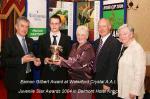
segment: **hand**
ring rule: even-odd
[[[25,63],[27,63],[31,61],[34,61],[34,57],[33,57],[30,55],[25,55],[21,58],[22,60],[23,65]]]
[[[55,62],[55,61],[51,63],[59,66],[61,67],[60,64],[62,63],[60,62],[64,60],[64,58],[63,57],[59,56],[60,59],[59,60]]]
[[[62,60],[63,62],[64,58],[60,56],[59,57],[61,62]]]
[[[61,62],[61,60],[56,61],[52,62],[52,64],[54,64],[60,66]]]
[[[105,93],[110,91],[110,87],[103,84],[103,89]]]
[[[136,97],[136,95],[130,93],[129,96],[130,99],[135,99]]]
[[[44,64],[52,64],[51,59],[47,57],[44,59]]]
[[[35,66],[40,66],[41,64],[40,58],[35,58],[34,61],[33,61]]]

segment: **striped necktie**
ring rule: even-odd
[[[100,37],[99,45],[97,49],[97,55],[99,53],[102,47],[103,42],[101,38]]]
[[[25,54],[28,54],[28,50],[25,38],[22,38],[22,46]],[[26,73],[32,72],[31,71],[30,64],[28,63],[27,62]]]

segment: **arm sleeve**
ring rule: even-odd
[[[89,71],[86,69],[90,67],[88,66],[92,66],[89,68],[93,68],[92,62],[93,64],[93,60],[95,57],[94,50],[91,48],[88,49],[82,52],[82,54],[78,56],[77,54],[77,57],[69,57],[69,59],[67,60],[62,61],[61,65],[64,67],[75,70],[84,70],[82,69]]]
[[[22,64],[21,61],[21,57],[13,57],[12,54],[13,53],[11,49],[11,45],[12,46],[9,42],[5,42],[2,48],[2,65],[6,66],[7,67],[16,67]]]
[[[141,93],[141,90],[144,90],[142,89],[144,86],[143,87],[144,83],[145,76],[146,66],[146,57],[144,51],[141,49],[137,50],[136,51],[134,54],[134,60],[133,61],[134,69],[133,73],[134,71],[134,81],[133,79],[132,83],[133,81],[131,89],[131,93],[137,95],[138,97]]]

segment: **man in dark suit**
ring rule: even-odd
[[[69,36],[65,35],[62,33],[61,33],[59,29],[60,29],[61,25],[61,20],[59,16],[57,15],[55,15],[51,17],[49,21],[49,25],[51,30],[46,34],[43,35],[39,37],[39,44],[40,56],[43,61],[44,64],[43,67],[41,74],[41,79],[46,81],[49,80],[49,81],[54,80],[54,81],[67,80],[68,78],[68,74],[66,68],[56,66],[50,62],[51,60],[50,58],[52,54],[50,50],[50,45],[58,45],[62,46],[63,50],[64,51],[60,52],[60,56],[61,56],[66,59],[67,59],[68,56],[70,51],[70,44],[71,40]],[[41,89],[44,89],[46,92],[42,94],[43,98],[44,99],[52,99],[52,94],[47,92],[46,89],[51,90],[60,90],[58,93],[57,95],[55,92],[56,99],[65,99],[66,95],[61,92],[60,91],[62,91],[62,89],[66,89],[66,84],[61,83],[55,84],[50,83],[46,83],[41,85]]]
[[[35,51],[33,49],[33,40],[27,37],[26,36],[29,26],[29,21],[26,17],[22,16],[18,18],[15,26],[16,30],[16,34],[10,38],[8,38],[5,42],[3,47],[2,48],[2,63],[6,68],[5,83],[8,95],[7,94],[8,99],[30,99],[32,91],[26,94],[25,90],[32,90],[32,84],[28,83],[24,83],[28,81],[33,81],[32,73],[31,73],[33,65],[38,66],[41,64],[40,59],[28,53]]]
[[[116,87],[117,71],[118,70],[117,65],[117,60],[119,53],[121,45],[119,41],[111,35],[111,25],[108,19],[103,18],[99,21],[98,25],[98,29],[100,37],[101,38],[97,39],[94,43],[94,46],[96,50],[96,63],[95,61],[96,69],[95,80],[98,81],[103,81],[100,83],[96,82],[96,99],[115,99],[115,94],[114,96],[116,89],[115,91]]]

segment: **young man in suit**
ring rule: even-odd
[[[67,59],[68,56],[70,51],[70,44],[71,40],[69,36],[65,35],[64,34],[60,32],[61,22],[61,20],[59,16],[57,15],[55,15],[51,17],[49,21],[50,30],[51,31],[39,37],[39,44],[40,56],[43,61],[43,68],[41,74],[41,79],[45,81],[49,81],[53,80],[55,81],[66,80],[68,79],[68,74],[66,68],[56,66],[49,61],[51,60],[50,58],[52,54],[50,50],[50,45],[58,45],[62,46],[63,51],[62,52],[61,51],[59,55],[66,59]],[[66,84],[60,83],[56,84],[48,83],[46,84],[41,84],[41,89],[46,90],[46,89],[51,90],[58,90],[62,91],[62,89],[66,89]],[[58,94],[55,93],[56,99],[65,99],[66,95],[61,92],[56,93]],[[42,94],[43,98],[44,99],[52,99],[53,94],[46,92]]]
[[[96,99],[115,99],[114,93],[112,91],[116,89],[115,86],[116,88],[117,71],[118,70],[117,65],[117,60],[119,53],[121,45],[119,41],[111,35],[111,25],[108,19],[102,18],[101,20],[100,18],[98,25],[98,29],[100,37],[100,38],[95,41],[94,43],[94,47],[95,47],[97,52],[96,57],[96,63],[95,61],[96,69],[95,80],[98,81],[103,81],[103,83],[96,83],[96,88],[97,90],[96,95]]]
[[[29,38],[26,36],[28,31],[30,21],[29,23],[29,21],[26,17],[22,16],[18,18],[16,23],[15,26],[16,30],[16,34],[10,38],[9,38],[6,40],[2,49],[2,62],[5,67],[6,67],[5,84],[7,90],[8,96],[7,94],[8,99],[30,99],[31,95],[31,93],[27,93],[24,91],[29,90],[31,90],[32,86],[32,84],[27,83],[23,83],[27,81],[32,81],[33,79],[31,71],[32,71],[32,65],[39,66],[41,63],[40,59],[28,53],[34,51],[33,48],[33,40],[30,38]]]

